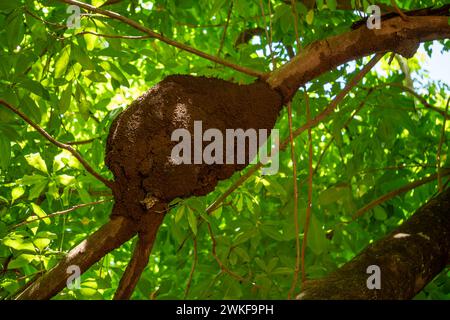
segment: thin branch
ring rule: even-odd
[[[290,141],[291,155],[291,160],[293,164],[293,173],[294,195],[294,209],[293,213],[296,239],[296,252],[295,269],[291,287],[288,294],[289,301],[293,295],[297,285],[298,280],[298,276],[300,269],[300,241],[299,237],[300,233],[298,213],[298,194],[297,171],[297,163],[292,125],[292,102],[290,101],[287,103],[288,109],[289,138]]]
[[[75,141],[64,142],[65,144],[70,145],[82,145],[91,143],[97,139],[98,138],[90,138],[90,139]]]
[[[276,66],[274,62],[274,56],[272,48],[272,40],[270,35],[269,37],[269,32],[267,29],[267,25],[265,12],[263,2],[263,0],[260,0],[259,2],[261,10],[263,22],[264,24],[264,29],[267,41],[269,48],[270,56],[272,63],[273,69],[276,69]],[[270,6],[270,0],[269,1],[269,8]]]
[[[204,220],[207,224],[208,231],[211,238],[212,244],[212,254],[214,258],[218,264],[220,269],[227,274],[228,274],[232,277],[241,282],[250,282],[252,286],[257,287],[261,287],[254,283],[249,280],[246,279],[232,271],[227,267],[226,267],[217,255],[216,249],[217,243],[213,233],[211,225],[208,221]]]
[[[88,34],[94,35],[99,37],[110,38],[116,38],[134,40],[146,39],[153,38],[149,35],[143,36],[135,36],[121,35],[117,35],[103,34],[91,31],[84,31],[74,34],[74,36],[78,36]]]
[[[352,222],[363,215],[363,214],[372,209],[380,204],[385,202],[395,197],[396,196],[406,192],[412,190],[429,182],[436,180],[438,176],[437,172],[436,174],[431,175],[420,180],[418,180],[403,186],[397,189],[387,193],[372,201],[368,204],[357,211],[352,217]],[[441,175],[443,177],[450,175],[450,170],[442,172]]]
[[[296,2],[295,0],[291,0],[291,9],[294,21],[294,27],[297,45],[297,54],[300,52],[301,46],[300,38],[298,28],[298,16],[296,8]]]
[[[83,165],[86,170],[98,180],[105,184],[108,187],[112,189],[113,185],[113,181],[111,181],[103,177],[93,169],[83,157],[71,146],[60,142],[55,139],[49,134],[41,127],[35,123],[23,113],[4,100],[0,98],[0,104],[4,106],[16,114],[20,117],[37,131],[45,138],[53,144],[58,147],[64,149],[68,151]]]
[[[65,210],[59,211],[40,217],[36,216],[31,220],[26,220],[19,223],[11,227],[9,230],[10,231],[22,226],[25,225],[41,220],[49,218],[52,218],[56,216],[64,215],[79,209],[82,208],[99,204],[104,203],[111,200],[101,200],[92,202],[89,203],[79,204]]]
[[[233,7],[233,2],[232,0],[228,10],[226,22],[224,28],[221,39],[220,44],[218,51],[217,56],[220,57],[221,52],[223,48],[226,37],[227,32],[230,20]]]
[[[361,102],[357,108],[346,121],[341,128],[348,126],[348,125],[353,119],[356,115],[365,105],[368,97],[371,93],[374,90],[370,90],[363,101]],[[335,139],[333,135],[323,149],[316,164],[313,174],[316,174],[325,154],[328,149],[331,145]]]
[[[312,139],[312,135],[311,128],[309,128],[308,131],[309,156],[308,166],[309,170],[308,183],[308,194],[306,212],[306,217],[304,227],[304,235],[302,245],[301,259],[302,275],[302,286],[303,288],[306,281],[306,270],[305,257],[308,238],[308,235],[310,223],[312,206],[312,189],[313,169],[312,162],[313,154]],[[307,121],[311,120],[310,119],[310,112],[309,95],[305,89],[305,95],[306,111]]]
[[[162,35],[144,26],[137,22],[112,11],[100,9],[89,4],[74,0],[57,0],[67,4],[76,5],[89,11],[103,15],[127,24],[135,29],[147,34],[152,38],[153,38],[180,49],[191,53],[208,60],[228,67],[245,74],[263,79],[266,77],[264,73],[259,72],[246,67],[240,66],[206,53],[184,44],[165,37]]]
[[[378,53],[363,67],[359,73],[352,78],[340,92],[336,96],[325,109],[318,115],[299,128],[294,131],[294,137],[299,135],[306,130],[315,126],[322,122],[326,118],[333,113],[337,106],[343,99],[353,87],[355,87],[358,83],[375,65],[383,56],[383,54]],[[289,142],[286,140],[280,145],[280,149],[284,150]]]
[[[404,21],[408,21],[408,18],[397,5],[395,0],[390,0],[391,4],[393,7],[396,13],[397,12],[399,14]]]
[[[196,267],[198,259],[197,239],[195,236],[193,239],[193,248],[194,254],[193,261],[189,276],[185,291],[184,295],[184,299],[186,299],[188,296],[192,281],[194,272],[195,272]]]
[[[426,108],[434,111],[437,112],[447,119],[450,119],[450,115],[446,111],[436,107],[427,102],[427,100],[412,89],[403,85],[399,83],[384,83],[371,88],[370,89],[370,90],[377,89],[389,86],[392,87],[397,87],[410,94],[419,100],[424,106]]]
[[[437,163],[438,185],[439,192],[443,191],[442,179],[441,174],[441,158],[442,144],[443,146],[445,140],[446,122],[446,117],[444,117],[441,134],[440,140],[439,142],[437,155],[436,159]],[[447,101],[445,112],[447,115],[449,109],[450,97],[449,97]]]

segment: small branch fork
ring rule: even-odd
[[[70,152],[83,166],[88,172],[98,180],[105,184],[108,188],[112,189],[113,185],[113,181],[108,180],[95,171],[89,164],[71,145],[63,143],[55,139],[41,127],[35,123],[28,117],[22,112],[4,100],[0,98],[0,104],[4,106],[8,109],[16,114],[31,126],[39,133],[50,142],[56,146],[60,148],[64,149]]]

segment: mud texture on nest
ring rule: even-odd
[[[114,190],[115,204],[112,214],[128,216],[138,221],[148,210],[141,202],[148,196],[155,197],[166,203],[178,197],[183,198],[204,195],[214,190],[219,180],[227,179],[236,171],[244,168],[247,164],[193,164],[193,151],[191,164],[176,164],[171,159],[172,149],[179,141],[171,141],[172,132],[179,128],[186,128],[191,134],[191,144],[194,145],[194,121],[202,121],[202,133],[209,128],[218,128],[224,136],[224,151],[225,149],[225,129],[267,129],[269,134],[275,123],[282,105],[282,97],[263,82],[258,82],[248,85],[240,85],[213,78],[178,75],[167,77],[136,100],[116,118],[110,129],[106,150],[106,164],[115,176]],[[203,142],[204,149],[210,142]]]

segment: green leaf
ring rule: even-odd
[[[36,257],[35,255],[27,254],[20,254],[17,258],[13,259],[8,265],[8,269],[16,269],[21,268],[30,264]]]
[[[319,255],[325,251],[327,243],[325,231],[322,229],[321,225],[317,219],[314,215],[312,215],[311,220],[310,229],[308,235],[308,241],[307,246],[317,255]]]
[[[48,216],[47,215],[43,209],[41,207],[34,203],[31,203],[31,207],[32,207],[34,213],[40,218],[45,218],[41,220],[44,221],[45,224],[49,225],[50,223],[50,219],[44,217]]]
[[[11,203],[15,203],[13,202],[18,199],[25,193],[25,189],[21,186],[16,186],[18,187],[14,187],[11,192],[12,198],[12,199]]]
[[[70,107],[72,96],[72,83],[69,83],[66,88],[65,88],[61,94],[61,97],[59,103],[59,109],[61,114],[64,114]]]
[[[306,20],[307,24],[311,25],[313,23],[314,17],[314,10],[311,9],[311,11],[310,9],[306,16]]]
[[[188,208],[187,209],[188,219],[189,225],[191,229],[195,236],[197,233],[197,220],[195,215],[193,211]]]
[[[70,45],[66,45],[62,50],[60,54],[58,59],[55,64],[55,78],[61,78],[65,73],[70,60],[71,47]]]
[[[9,22],[6,27],[6,35],[8,46],[11,51],[16,49],[17,46],[19,46],[23,39],[24,35],[24,23],[23,14],[19,13],[21,14],[16,13]]]
[[[120,84],[124,86],[129,87],[129,83],[127,79],[117,66],[116,66],[112,63],[105,61],[104,61],[100,63],[101,67],[110,74],[113,79],[117,80]]]
[[[33,93],[47,100],[50,100],[50,96],[48,92],[42,85],[42,84],[36,81],[29,79],[23,79],[17,84],[21,87],[27,90],[28,91]],[[26,96],[24,96],[28,98],[30,97]]]
[[[5,135],[1,134],[0,135],[0,168],[6,170],[9,166],[11,158],[11,145],[9,140]]]
[[[22,98],[21,103],[21,109],[23,109],[24,113],[31,118],[34,122],[39,123],[41,122],[41,116],[40,109],[30,97],[26,95]]]
[[[180,205],[177,209],[176,213],[175,214],[175,223],[178,223],[185,214],[186,210],[186,209],[185,205]]]
[[[95,69],[95,65],[94,64],[91,60],[87,54],[81,47],[77,46],[73,46],[72,51],[73,49],[73,54],[76,61],[80,63],[80,64],[84,70],[93,70]]]
[[[25,251],[34,253],[35,252],[35,248],[28,238],[27,239],[23,238],[23,236],[16,234],[12,233],[8,237],[3,239],[2,243],[6,246],[14,249],[18,251]]]
[[[377,206],[373,209],[374,213],[374,216],[376,220],[383,221],[387,219],[387,214],[383,207]]]
[[[45,179],[33,185],[34,186],[30,189],[28,199],[31,200],[35,199],[41,196],[48,183],[48,181],[49,180]]]
[[[327,5],[330,10],[335,11],[337,7],[337,3],[336,0],[327,0]]]
[[[21,4],[19,0],[1,0],[0,3],[0,11],[9,11],[18,8]]]
[[[40,154],[41,153],[35,153],[27,155],[26,154],[25,158],[29,165],[35,168],[36,169],[41,171],[45,173],[48,173],[46,164],[44,160],[42,158]]]

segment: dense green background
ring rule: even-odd
[[[113,178],[104,163],[105,140],[113,118],[134,99],[166,76],[172,74],[208,75],[247,84],[252,78],[151,39],[137,40],[103,38],[89,34],[75,35],[86,30],[104,34],[142,35],[127,25],[98,15],[83,15],[80,29],[66,29],[66,5],[54,1],[0,0],[0,97],[16,106],[61,142],[78,141],[94,138],[92,142],[76,146],[90,164],[104,175]],[[343,264],[368,245],[400,224],[437,191],[436,182],[430,183],[382,204],[353,223],[345,223],[355,211],[379,196],[436,171],[436,156],[444,118],[438,113],[427,109],[412,95],[397,87],[379,87],[367,96],[368,89],[386,82],[405,83],[405,77],[396,59],[389,66],[386,59],[379,64],[386,74],[371,72],[339,106],[334,115],[313,130],[314,167],[323,151],[323,158],[313,180],[313,215],[306,259],[308,278],[320,278]],[[179,202],[166,217],[158,235],[150,261],[132,298],[139,299],[183,298],[194,259],[193,233],[197,243],[198,259],[187,298],[226,299],[254,298],[285,299],[291,284],[295,262],[292,161],[289,150],[280,154],[280,172],[272,176],[254,175],[235,191],[209,219],[217,242],[217,255],[228,268],[249,281],[241,282],[221,271],[212,254],[212,242],[205,223],[197,225],[203,210],[230,186],[242,173],[222,183],[208,196]],[[108,220],[112,204],[108,189],[89,175],[73,157],[52,145],[12,113],[0,107],[0,269],[0,298],[10,296],[28,281],[57,262],[58,258]],[[271,40],[277,67],[289,60],[288,47],[295,48],[294,20],[290,6],[282,1],[272,0],[269,14],[268,1],[250,0],[234,0],[221,54],[227,60],[261,71],[271,71],[271,57],[267,45]],[[218,55],[231,2],[226,0],[169,0],[143,1],[133,0],[117,3],[109,8],[171,38],[214,55]],[[64,290],[56,299],[111,299],[134,245],[133,240],[107,255],[82,276],[81,290]],[[318,39],[347,31],[351,23],[360,19],[358,12],[335,10],[335,1],[317,1],[319,10],[309,11],[301,4],[297,5],[299,31],[304,45]],[[312,81],[308,88],[313,116],[322,110],[366,61],[361,60],[343,66]],[[423,56],[417,55],[407,63],[414,76],[414,85],[429,103],[443,110],[449,94],[448,84],[430,80],[420,66]],[[301,226],[305,217],[307,186],[307,133],[296,139]],[[441,273],[417,298],[450,299],[450,274],[448,270]],[[110,199],[106,203],[82,209],[50,219],[46,219],[11,230],[12,226],[35,215],[40,216],[99,199]],[[299,92],[293,102],[294,129],[306,122],[303,94]],[[268,27],[259,37],[236,47],[235,42],[242,30]],[[419,8],[442,4],[446,1],[402,1],[402,9]],[[284,110],[277,123],[282,140],[288,136],[287,114]],[[442,147],[442,167],[450,167],[448,143]],[[347,126],[342,126],[362,102],[364,106]],[[368,6],[369,1],[355,2],[356,7]],[[450,41],[442,41],[446,50],[450,50]],[[92,0],[91,4],[100,5],[105,1]],[[185,237],[186,244],[178,250]],[[254,281],[260,288],[251,287]]]

